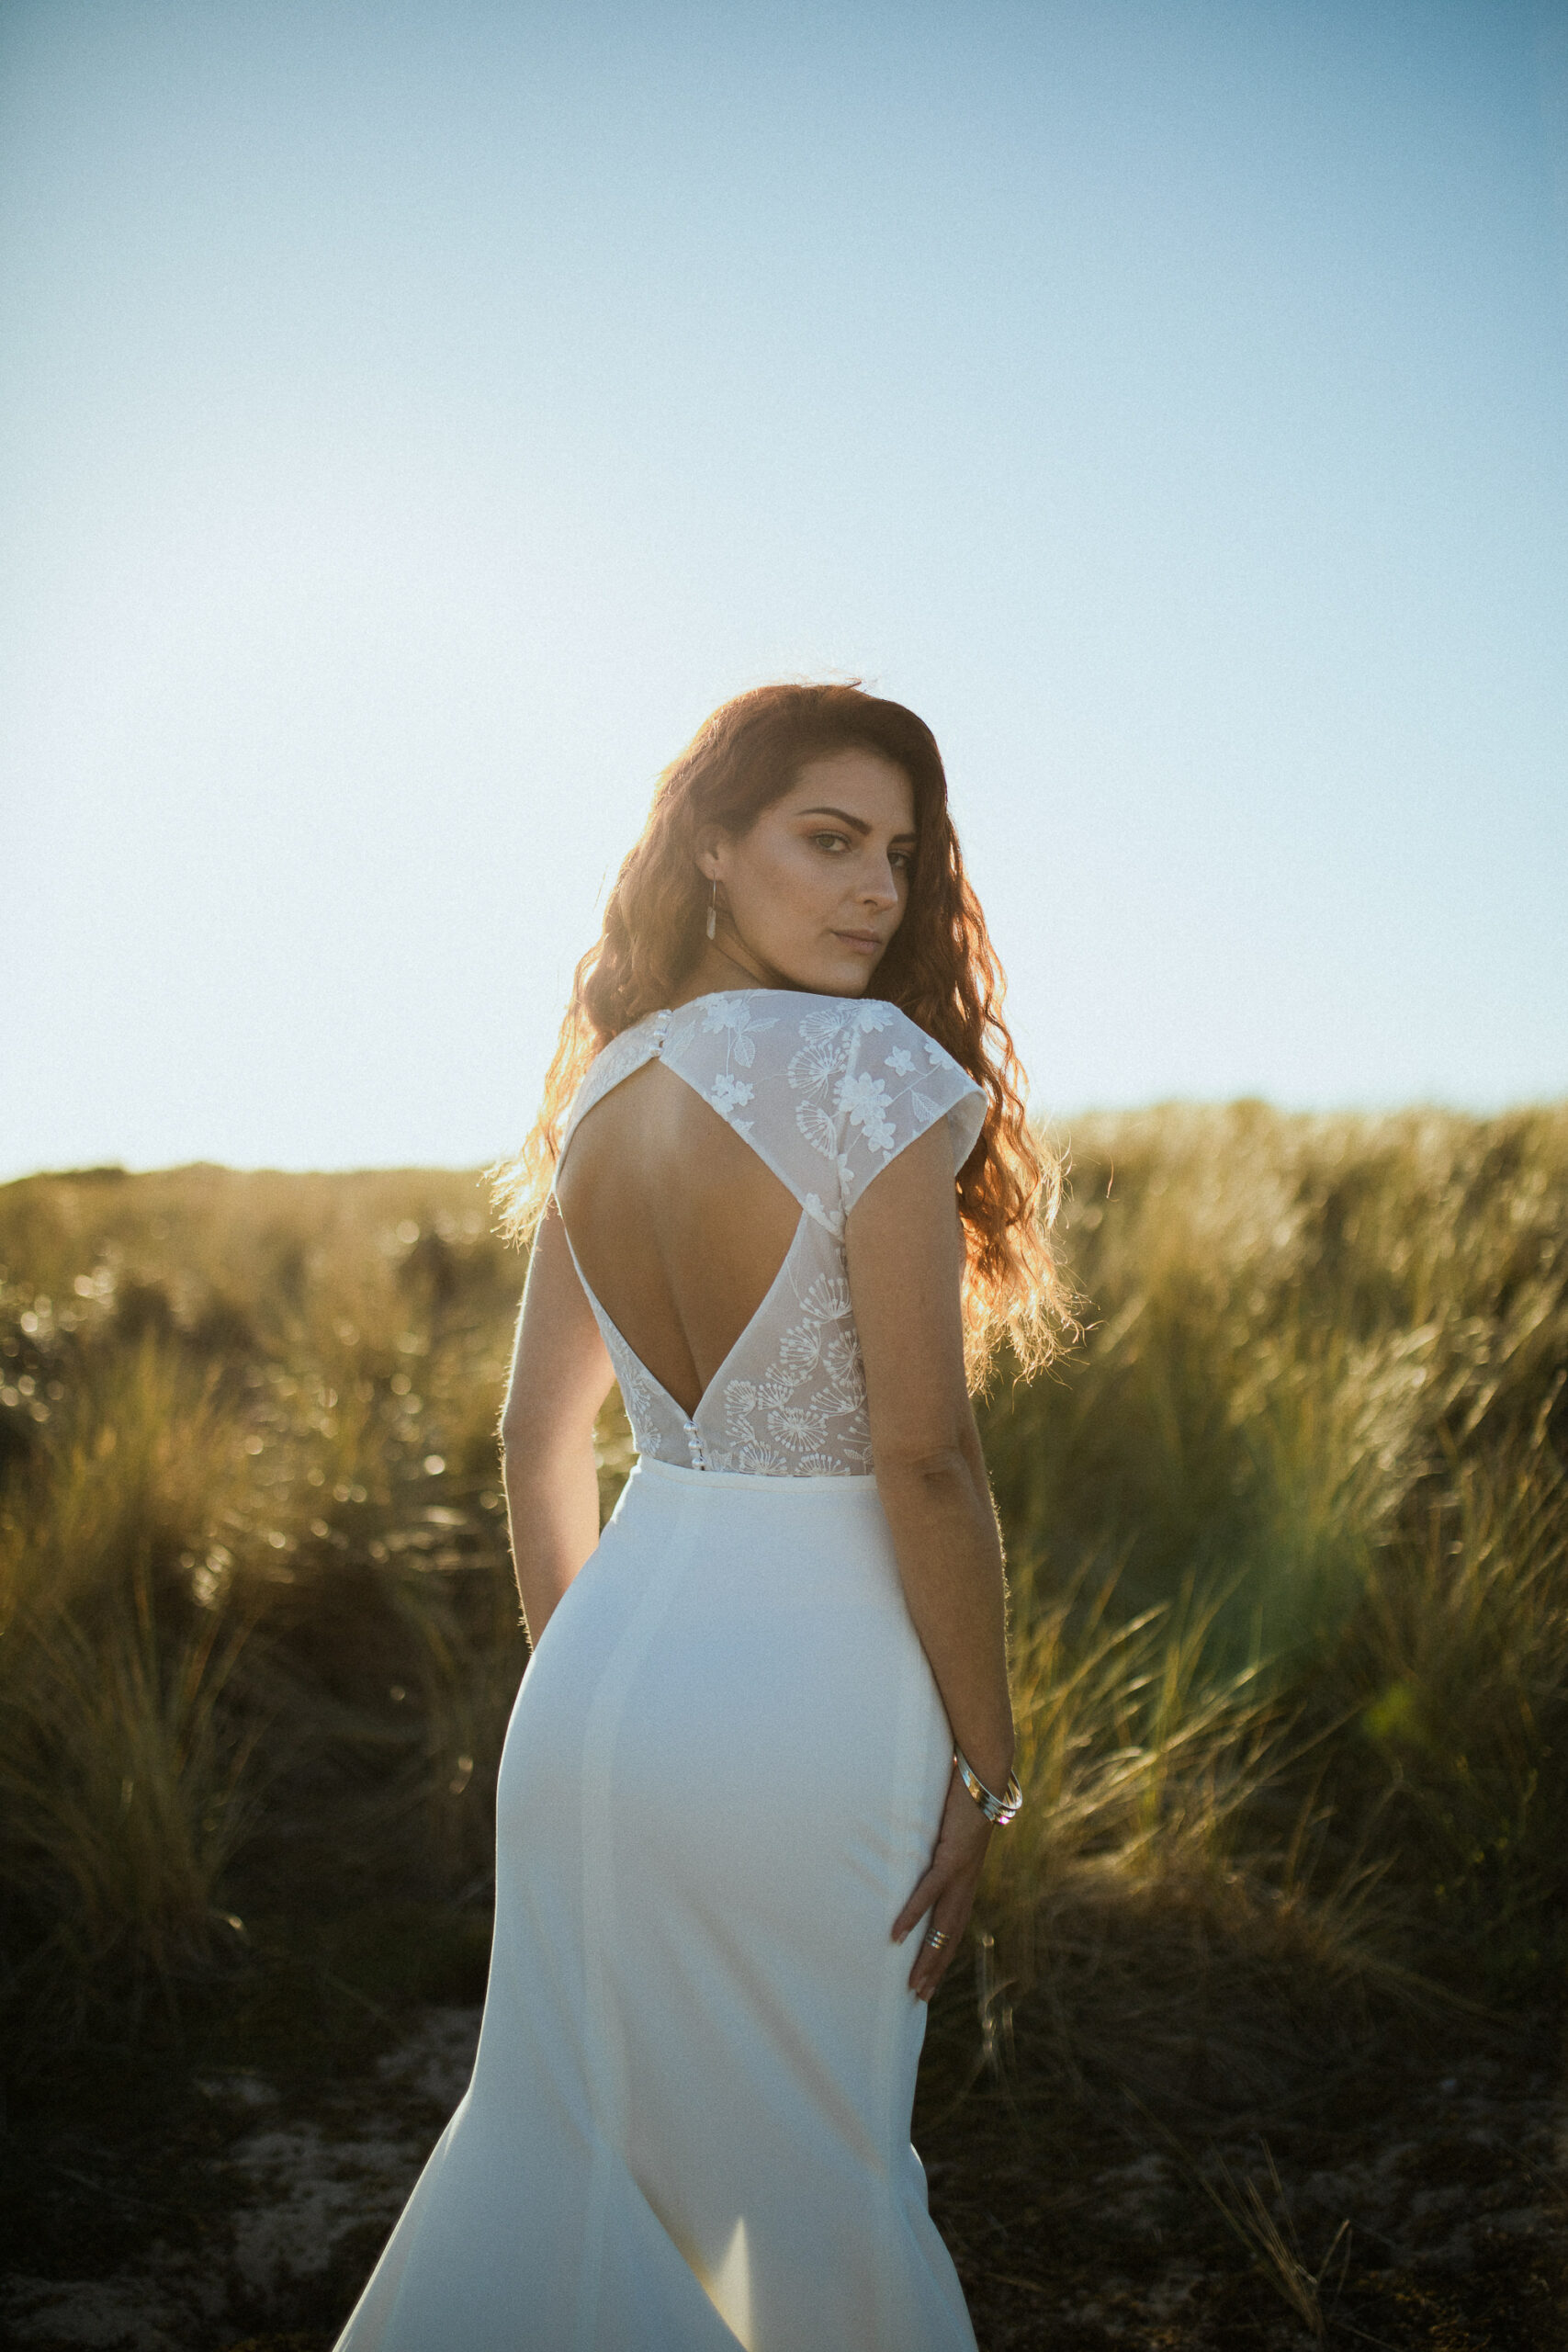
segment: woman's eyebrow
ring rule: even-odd
[[[795,812],[804,817],[823,815],[834,818],[844,823],[863,838],[874,830],[869,823],[834,807],[821,806]],[[912,829],[893,837],[896,841],[914,841],[917,837]]]

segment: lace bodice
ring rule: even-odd
[[[652,1014],[611,1040],[592,1063],[574,1100],[562,1139],[563,1154],[581,1118],[617,1085],[655,1057],[698,1092],[752,1148],[800,1204],[801,1217],[787,1254],[759,1309],[736,1341],[690,1417],[641,1363],[582,1281],[612,1361],[638,1453],[689,1467],[769,1476],[865,1474],[872,1466],[864,1383],[847,1279],[843,1240],[845,1216],[878,1172],[940,1118],[947,1118],[956,1171],[974,1147],[985,1116],[985,1092],[946,1051],[894,1006],[875,1000],[821,997],[786,990],[750,989],[702,997],[682,1007]]]

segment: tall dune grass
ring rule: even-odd
[[[1312,1121],[1243,1105],[1085,1121],[1075,1134],[1066,1246],[1090,1328],[1075,1355],[1030,1385],[998,1381],[981,1417],[1010,1554],[1024,1815],[995,1846],[978,1923],[988,2056],[1042,2083],[1113,2073],[1142,2094],[1261,2101],[1354,2034],[1370,2004],[1437,1996],[1495,2004],[1540,1999],[1565,1957],[1568,1643],[1568,1112]],[[153,1177],[40,1178],[0,1190],[0,2031],[24,2072],[62,2048],[119,2038],[246,1960],[243,1919],[306,1922],[368,1903],[484,1907],[499,1742],[525,1655],[505,1550],[494,1430],[522,1267],[491,1235],[476,1180],[416,1171],[303,1179],[196,1169]],[[613,1410],[602,1430],[605,1505],[626,1467],[626,1425]]]
[[[1076,1135],[1066,1246],[1091,1307],[1085,1346],[1045,1382],[995,1392],[984,1415],[987,1453],[1013,1556],[1015,1663],[1024,1779],[1036,1800],[998,1850],[984,1900],[1001,1972],[1032,2019],[1036,2057],[1074,2075],[1092,2050],[1165,2092],[1198,2070],[1260,2098],[1303,2052],[1331,2051],[1373,1996],[1501,2003],[1546,1996],[1561,1980],[1568,1908],[1568,1488],[1563,1482],[1568,1352],[1568,1114],[1557,1109],[1482,1123],[1421,1113],[1379,1121],[1287,1119],[1239,1105],[1085,1122]],[[1262,1967],[1281,1998],[1269,2018],[1249,1994]]]
[[[224,1702],[246,1634],[241,1611],[170,1607],[170,1588],[188,1546],[211,1558],[236,1498],[232,1450],[213,1371],[185,1362],[146,1330],[118,1347],[90,1353],[54,1406],[47,1435],[16,1453],[0,1506],[0,1855],[7,1900],[7,1955],[17,1993],[31,1995],[56,2031],[80,2029],[94,1984],[112,1977],[137,2007],[153,1984],[167,1992],[176,1972],[209,1957],[221,1919],[217,1883],[243,1838],[253,1729]]]

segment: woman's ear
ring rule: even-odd
[[[695,861],[705,879],[711,882],[721,877],[722,866],[721,851],[728,837],[725,829],[716,822],[709,822],[697,828],[694,842]]]

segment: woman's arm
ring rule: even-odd
[[[929,1659],[957,1743],[985,1784],[999,1792],[1007,1786],[1014,1743],[1006,1661],[1005,1592],[1000,1540],[964,1378],[961,1300],[963,1241],[954,1196],[952,1148],[944,1121],[907,1148],[870,1185],[846,1223],[846,1250],[853,1307],[864,1361],[874,1464],[910,1613]],[[966,1924],[991,1832],[954,1771],[934,1859],[893,1928],[901,1939],[928,1908],[949,1937],[941,1955],[923,1947],[911,1973],[912,1988],[930,1998]]]
[[[536,1233],[531,1253],[501,1428],[504,1485],[515,1573],[530,1644],[534,1646],[565,1590],[594,1548],[599,1537],[598,1482],[592,1440],[595,1418],[614,1381],[613,1368],[570,1257],[558,1211],[552,1199]]]

